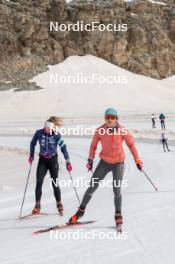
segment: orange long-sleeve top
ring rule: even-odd
[[[102,148],[99,157],[103,160],[111,164],[112,164],[125,161],[125,153],[123,147],[123,141],[125,141],[131,152],[136,163],[139,159],[140,160],[135,144],[133,136],[132,136],[124,126],[119,125],[117,129],[117,133],[108,133],[106,132],[111,130],[107,128],[106,124],[103,124],[103,125],[97,128],[92,141],[89,152],[89,158],[94,159],[98,143],[100,142]]]

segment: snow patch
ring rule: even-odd
[[[156,1],[152,0],[148,0],[148,2],[150,2],[154,4],[163,5],[165,6],[168,5],[163,2]]]
[[[134,13],[130,13],[130,15],[134,16],[138,16],[138,15]]]

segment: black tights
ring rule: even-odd
[[[162,140],[162,142],[164,151],[165,153],[167,148],[167,151],[170,151],[168,145],[167,140],[163,139],[165,140]]]
[[[83,209],[85,209],[90,200],[91,199],[93,194],[99,186],[101,180],[102,181],[104,179],[107,173],[112,172],[113,176],[113,188],[114,196],[115,212],[120,212],[121,210],[122,197],[121,196],[121,186],[123,177],[124,167],[124,162],[117,163],[113,164],[110,164],[102,160],[101,159],[93,174],[91,180],[89,188],[87,189],[85,193],[82,201],[80,207]]]
[[[39,159],[36,176],[36,187],[35,192],[36,202],[40,202],[42,194],[42,187],[47,171],[49,170],[51,178],[52,178],[52,184],[55,198],[57,202],[61,202],[61,194],[59,186],[57,181],[58,177],[59,166],[58,164],[57,155],[53,157],[49,159],[48,159],[41,157]]]

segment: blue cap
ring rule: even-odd
[[[112,115],[112,116],[116,116],[117,118],[118,114],[117,111],[113,108],[108,108],[107,110],[106,108],[105,115],[105,116]]]

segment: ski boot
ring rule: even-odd
[[[39,214],[41,209],[41,207],[40,202],[36,202],[35,206],[32,211],[32,214]]]
[[[63,204],[60,202],[57,203],[57,208],[60,216],[63,216],[63,212],[64,208],[63,210]]]
[[[115,220],[117,231],[121,233],[122,231],[123,218],[122,217],[121,211],[117,211],[115,215]]]
[[[69,224],[75,224],[78,220],[80,218],[84,215],[85,209],[81,208],[78,208],[78,210],[75,215],[72,216],[69,220]]]

